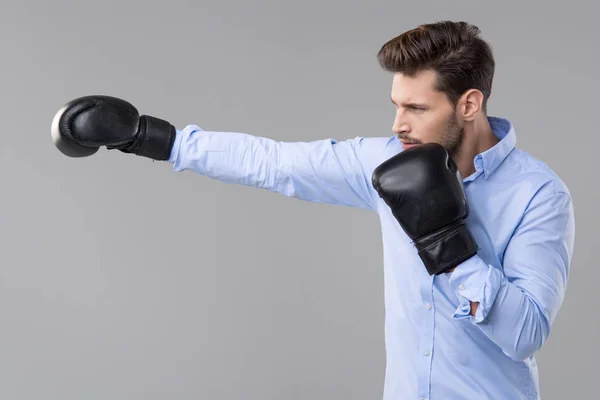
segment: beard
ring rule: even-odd
[[[454,157],[459,151],[463,142],[464,136],[464,127],[459,125],[455,114],[453,112],[447,123],[446,127],[440,137],[440,144],[447,150],[450,157]]]

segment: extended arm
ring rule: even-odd
[[[388,138],[367,138],[358,137],[338,142],[334,138],[308,142],[283,142],[244,133],[203,131],[199,126],[190,125],[179,131],[167,121],[147,115],[140,115],[132,104],[124,100],[108,96],[84,96],[68,102],[57,112],[53,120],[51,133],[56,147],[63,153],[71,157],[86,157],[95,154],[101,146],[161,161],[170,161],[177,171],[190,170],[205,176],[225,182],[257,187],[308,201],[343,205],[374,210],[375,204],[367,163],[379,157],[387,144]]]
[[[205,131],[194,125],[190,125],[177,132],[177,137],[169,160],[177,171],[189,170],[222,182],[257,187],[306,201],[343,205],[368,209],[374,209],[374,201],[370,185],[370,178],[365,171],[363,161],[383,151],[383,140],[379,138],[366,138],[358,137],[341,141],[330,139],[307,142],[283,142],[239,132],[221,132]]]

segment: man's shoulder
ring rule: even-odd
[[[362,145],[372,149],[376,151],[379,150],[383,151],[383,150],[392,148],[396,150],[401,149],[400,142],[395,135],[388,136],[374,136],[376,137],[358,136],[353,139]]]
[[[505,175],[516,181],[521,188],[530,188],[534,194],[538,196],[566,195],[570,198],[570,193],[567,184],[551,166],[543,160],[520,148],[514,148],[508,156],[504,163],[506,167],[504,170]]]
[[[397,154],[403,150],[400,142],[395,135],[390,136],[369,137],[357,136],[352,140],[355,144],[355,148],[358,150],[357,153],[361,161],[366,168],[371,170],[389,158]]]

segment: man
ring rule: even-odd
[[[87,96],[70,101],[56,114],[52,128],[54,143],[65,154],[74,157],[92,156],[101,146],[172,163],[175,171],[190,170],[224,182],[258,187],[302,200],[363,208],[377,212],[380,218],[384,245],[386,368],[383,400],[416,399],[540,399],[536,353],[547,339],[565,294],[574,240],[574,219],[572,199],[565,184],[542,162],[515,147],[516,133],[508,119],[487,116],[487,102],[491,93],[495,64],[489,45],[480,38],[479,28],[464,22],[442,21],[417,27],[387,42],[377,56],[382,68],[393,73],[391,99],[396,109],[392,137],[358,137],[341,141],[330,139],[308,142],[282,142],[242,133],[205,131],[194,125],[178,130],[165,120],[140,115],[127,101],[103,96]]]

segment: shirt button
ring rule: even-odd
[[[429,310],[433,307],[431,305],[430,303],[426,303],[425,306],[426,309]]]
[[[430,351],[428,350],[427,349],[424,353],[425,356],[429,356],[430,355]]]
[[[462,290],[461,291],[465,289],[465,288],[464,284],[460,284],[458,288],[460,289],[458,290]]]

